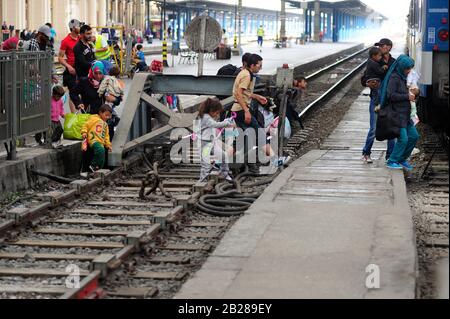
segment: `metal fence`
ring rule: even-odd
[[[11,144],[7,148],[9,159],[16,159],[16,143],[17,139],[30,135],[48,130],[50,125],[51,95],[51,87],[52,57],[50,53],[44,52],[25,52],[10,51],[6,52],[0,52],[0,142]]]

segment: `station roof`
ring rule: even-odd
[[[195,1],[179,0],[181,1],[167,2],[167,8],[189,9],[189,8],[194,10],[197,9],[204,10],[208,9],[208,10],[228,12],[234,13],[236,9],[236,5],[221,2],[212,0],[193,0]],[[281,10],[270,10],[266,9],[243,6],[243,12],[258,15],[275,15]],[[287,17],[294,16],[300,16],[300,14],[292,13],[287,11]],[[155,2],[161,2],[160,0]]]
[[[380,19],[384,20],[388,20],[388,18],[372,9],[360,0],[347,0],[343,1],[338,1],[334,2],[324,1],[320,1],[320,5],[321,9],[326,9],[330,10],[337,9],[342,12],[356,16],[361,16],[378,15]],[[288,1],[291,5],[296,7],[305,9],[314,10],[315,2],[317,1],[308,1],[304,2],[296,1]]]

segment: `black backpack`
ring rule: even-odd
[[[219,76],[231,76],[235,75],[235,74],[238,69],[238,67],[231,64],[228,64],[219,69],[218,73],[216,74]]]

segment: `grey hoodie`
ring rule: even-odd
[[[232,124],[232,120],[231,119],[227,119],[222,122],[218,122],[212,118],[209,114],[205,114],[201,120],[200,126],[201,138],[202,141],[211,141],[215,140],[217,136],[216,129],[224,128],[228,127]]]

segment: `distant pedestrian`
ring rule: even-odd
[[[95,55],[91,41],[92,39],[92,28],[88,25],[83,25],[80,29],[80,36],[79,40],[75,46],[73,50],[75,55],[75,68],[78,79],[85,77],[87,77],[92,66],[92,64],[95,60]]]
[[[97,61],[101,61],[105,66],[105,72],[108,74],[112,66],[111,59],[111,51],[109,47],[109,45],[105,37],[101,35],[98,34],[92,37],[92,41],[94,44],[94,49],[95,57]]]
[[[61,43],[58,60],[65,68],[63,75],[63,85],[68,88],[70,93],[76,85],[77,77],[75,66],[75,57],[74,48],[78,41],[79,41],[79,37],[81,24],[78,20],[72,19],[69,24],[70,33],[65,37]],[[72,113],[76,112],[75,106],[71,100],[69,100],[69,106]]]
[[[45,25],[42,25],[38,30],[34,39],[33,37],[29,42],[29,51],[34,51],[32,52],[41,51],[50,51],[54,53],[50,44],[51,31],[49,27]]]
[[[8,30],[8,26],[5,20],[2,25],[2,31],[4,31]]]
[[[170,39],[171,39],[172,32],[172,28],[169,24],[169,26],[167,30],[169,40]]]
[[[1,49],[4,51],[7,51],[16,50],[19,42],[19,38],[17,37],[11,37],[2,43]]]
[[[263,25],[260,25],[260,26],[257,31],[257,41],[260,52],[262,52],[263,43],[264,41],[265,31]]]
[[[407,87],[407,77],[413,68],[415,63],[413,59],[405,55],[401,55],[389,70],[383,83],[381,90],[380,99],[382,108],[389,104],[397,115],[399,120],[400,134],[392,153],[387,163],[388,169],[405,169],[410,171],[414,168],[409,164],[408,160],[411,155],[420,136],[411,118],[411,102],[415,101],[416,97]]]
[[[50,29],[51,31],[50,42],[53,46],[54,44],[54,42],[57,35],[56,31],[53,27],[51,23],[46,23],[46,24]]]

